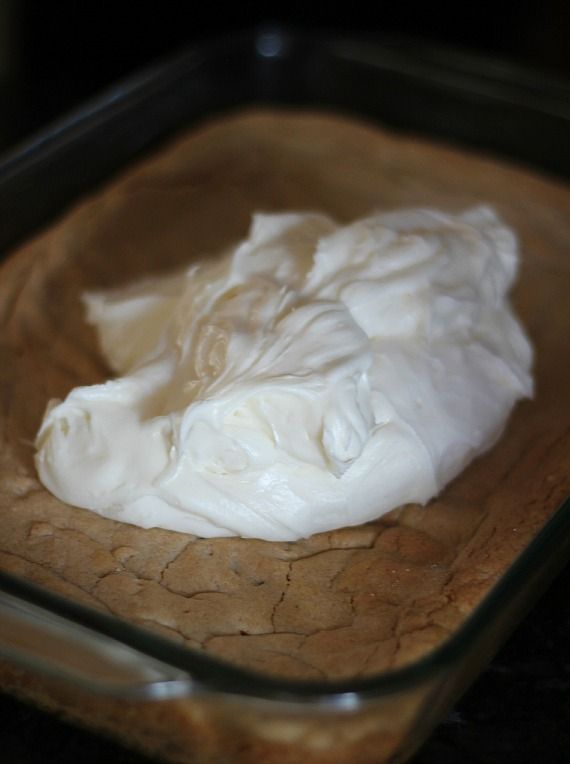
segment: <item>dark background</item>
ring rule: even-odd
[[[410,37],[468,51],[545,72],[563,80],[570,78],[570,2],[566,0],[441,4],[400,2],[344,3],[335,11],[329,3],[316,4],[308,2],[266,3],[242,1],[227,7],[216,2],[194,3],[96,2],[92,0],[0,0],[0,152],[23,140],[49,122],[122,77],[199,40],[254,27],[280,24],[317,34],[327,31]],[[564,764],[570,760],[570,614],[568,604],[570,574],[567,570],[418,755],[416,764],[535,764]],[[109,764],[134,764],[141,759],[99,739],[74,730],[0,694],[0,759],[8,764],[71,764],[105,761]]]
[[[339,3],[337,8],[330,2],[254,2],[243,0],[227,4],[214,0],[202,2],[106,2],[91,0],[0,0],[0,149],[20,140],[46,123],[122,76],[200,39],[262,25],[283,24],[317,33],[324,30],[385,35],[406,35],[509,60],[560,75],[570,75],[570,4],[567,0],[468,2],[417,4],[408,0],[373,0],[367,4],[352,0]]]

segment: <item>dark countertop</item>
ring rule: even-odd
[[[485,671],[475,682],[414,758],[413,764],[567,764],[570,760],[570,610],[568,594],[570,590],[570,567],[567,567],[525,619]],[[95,735],[78,729],[0,693],[0,739],[3,764],[94,764],[103,760],[108,764],[149,764],[149,760]]]

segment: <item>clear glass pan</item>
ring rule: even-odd
[[[239,668],[70,601],[5,572],[0,572],[0,673],[5,688],[103,730],[172,762],[259,761],[369,762],[404,761],[414,752],[458,695],[483,666],[551,578],[564,566],[570,550],[570,503],[563,504],[451,638],[424,657],[400,669],[367,678],[329,682],[281,680]],[[131,78],[46,131],[0,163],[0,249],[8,250],[58,215],[66,206],[177,132],[211,115],[249,104],[319,106],[380,121],[386,125],[489,150],[566,177],[570,171],[567,148],[570,107],[564,85],[528,72],[507,69],[466,56],[410,45],[398,40],[309,39],[275,29],[211,42]]]

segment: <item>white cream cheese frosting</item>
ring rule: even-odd
[[[104,354],[117,377],[107,383],[74,389],[63,402],[50,403],[37,438],[37,468],[44,485],[63,501],[145,528],[154,526],[205,536],[238,536],[287,541],[344,526],[363,523],[407,502],[426,502],[498,437],[516,400],[532,394],[530,345],[509,307],[508,292],[516,275],[518,259],[515,236],[489,208],[479,207],[456,216],[421,209],[379,214],[343,227],[321,214],[254,215],[248,239],[220,258],[194,265],[185,272],[145,281],[120,290],[85,295],[87,318],[96,326]]]

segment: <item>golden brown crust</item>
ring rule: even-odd
[[[179,641],[264,672],[291,677],[322,678],[368,675],[415,659],[450,635],[537,532],[569,491],[570,455],[568,445],[570,366],[568,362],[570,191],[555,182],[492,160],[386,133],[373,127],[331,115],[254,112],[213,122],[183,138],[80,205],[48,231],[18,250],[0,271],[0,461],[0,567],[25,576],[71,598],[101,608]],[[315,209],[345,221],[375,209],[419,205],[458,210],[481,202],[491,204],[519,232],[524,259],[514,301],[536,347],[537,398],[518,407],[500,444],[464,472],[428,509],[406,506],[375,523],[286,544],[236,539],[201,540],[161,530],[140,530],[61,504],[41,487],[34,472],[32,442],[48,399],[65,395],[72,386],[101,380],[107,375],[90,328],[83,323],[79,295],[84,289],[122,283],[142,274],[170,269],[204,253],[215,252],[245,234],[252,210]]]

